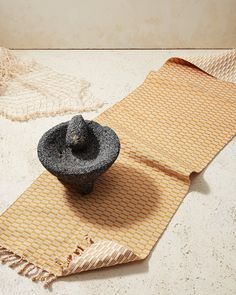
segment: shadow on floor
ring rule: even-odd
[[[68,282],[81,281],[97,280],[113,278],[116,277],[127,276],[131,275],[144,273],[148,272],[149,266],[149,260],[151,256],[151,253],[147,258],[141,261],[132,262],[120,265],[104,268],[88,271],[76,274],[71,275],[66,277],[62,277],[57,280],[58,281]]]
[[[210,193],[210,188],[204,177],[204,174],[206,170],[205,169],[200,173],[192,172],[190,176],[190,180],[191,182],[189,190],[189,194],[191,192],[198,192],[206,195]]]

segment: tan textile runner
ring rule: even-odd
[[[0,218],[0,255],[2,262],[17,268],[19,272],[37,281],[43,281],[46,285],[58,277],[89,270],[143,259],[148,256],[151,250],[162,234],[188,191],[190,182],[189,177],[193,171],[200,172],[236,133],[236,85],[214,78],[186,61],[175,58],[166,62],[159,71],[150,73],[142,85],[120,102],[96,118],[99,123],[112,127],[121,139],[121,152],[117,161],[96,183],[94,192],[87,197],[81,196],[72,189],[65,188],[55,177],[46,171],[34,181],[31,185],[10,208],[5,211]],[[214,66],[219,68],[217,57]],[[214,73],[211,65],[210,74]],[[229,78],[227,73],[224,80]]]

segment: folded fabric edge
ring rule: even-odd
[[[230,50],[226,50],[222,52],[208,55],[190,56],[183,57],[181,56],[174,56],[168,59],[167,59],[165,63],[170,62],[180,63],[181,62],[195,67],[207,74],[220,80],[233,83],[236,83],[236,49],[232,49]]]
[[[72,254],[68,255],[65,262],[55,261],[61,267],[61,275],[56,275],[36,265],[28,260],[26,256],[17,254],[3,246],[0,246],[0,262],[7,265],[11,268],[17,270],[18,274],[25,276],[35,282],[42,282],[45,288],[49,288],[50,284],[58,278],[90,270],[131,262],[142,259],[126,247],[112,240],[99,240],[95,242],[90,239],[89,241],[90,245],[85,249],[79,246],[78,245]]]
[[[6,264],[11,268],[16,269],[18,273],[19,274],[31,279],[32,281],[37,282],[42,282],[46,288],[49,287],[52,282],[57,279],[57,276],[28,261],[26,257],[22,256],[19,255],[8,249],[4,247],[0,246],[0,261],[2,264]]]
[[[72,274],[79,273],[85,271],[92,270],[100,268],[112,266],[125,263],[131,262],[142,259],[138,256],[131,250],[129,248],[111,240],[99,240],[94,242],[90,239],[90,245],[87,249],[77,252],[77,250],[71,255],[68,258],[68,263],[66,267],[62,268],[62,276],[66,276]]]

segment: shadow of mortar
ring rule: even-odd
[[[87,224],[91,227],[102,228],[107,230],[112,229],[126,228],[129,229],[131,225],[138,224],[142,224],[142,222],[158,206],[158,200],[160,193],[157,182],[148,175],[143,172],[131,167],[117,163],[111,167],[108,171],[98,178],[95,184],[95,189],[91,194],[83,196],[78,193],[72,188],[68,186],[66,188],[66,199],[69,204],[69,206],[76,214],[81,223]]]
[[[143,171],[138,170],[133,167],[119,163],[115,163],[106,173],[99,177],[95,185],[95,189],[89,196],[83,196],[78,193],[71,187],[67,185],[65,189],[66,195],[66,200],[70,208],[76,215],[82,227],[84,225],[90,227],[96,238],[96,233],[103,229],[104,236],[102,237],[98,234],[99,239],[109,239],[124,245],[131,249],[127,239],[123,241],[124,231],[128,230],[134,225],[138,228],[147,217],[151,214],[153,210],[157,210],[160,193],[157,182]],[[86,280],[101,279],[120,276],[126,276],[139,273],[143,273],[148,271],[148,264],[151,254],[146,259],[117,265],[83,272],[59,278],[59,281],[81,281]],[[119,235],[115,236],[118,231]],[[132,241],[132,233],[130,237]]]

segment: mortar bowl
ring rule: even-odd
[[[118,137],[112,129],[106,126],[105,127],[93,121],[83,120],[82,116],[76,116],[70,121],[59,124],[47,131],[40,139],[37,150],[39,159],[44,167],[51,173],[57,177],[64,185],[68,184],[76,189],[80,194],[90,194],[93,190],[95,180],[102,174],[110,168],[119,155],[120,147],[120,142]],[[76,123],[81,123],[86,129],[86,135],[83,131],[83,128]],[[68,144],[68,138],[72,140],[72,144]],[[74,122],[70,122],[74,119]],[[75,139],[77,140],[75,144]]]

